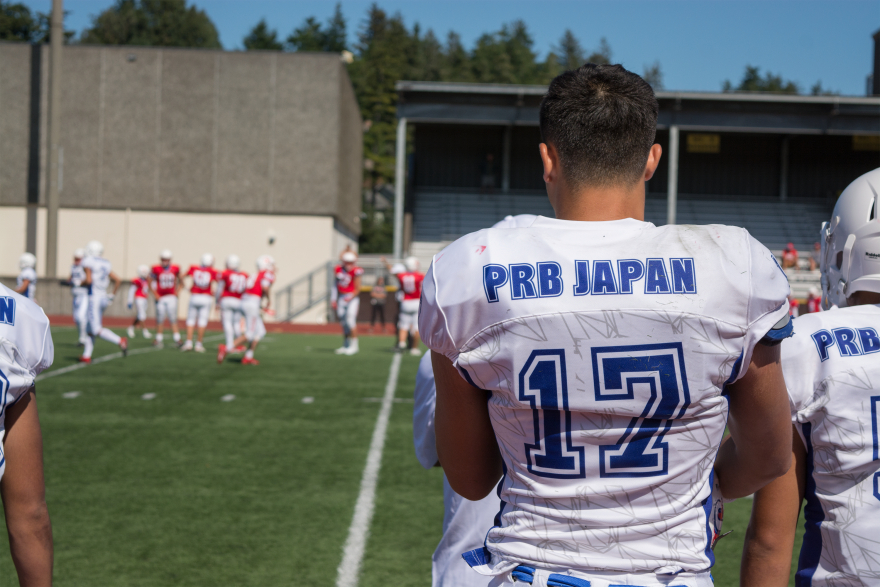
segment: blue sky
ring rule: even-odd
[[[408,26],[418,21],[423,30],[432,29],[442,40],[450,30],[458,31],[468,49],[483,32],[498,30],[502,24],[519,18],[526,22],[534,38],[536,51],[543,56],[555,44],[565,29],[570,27],[588,50],[597,47],[600,37],[606,37],[612,47],[614,60],[641,74],[645,64],[660,61],[667,90],[719,91],[724,79],[738,81],[748,63],[796,81],[804,91],[820,79],[823,86],[847,95],[865,95],[865,78],[872,68],[873,32],[880,29],[880,3],[875,0],[615,0],[379,0],[378,5],[390,13],[400,12]],[[334,0],[187,0],[205,10],[219,29],[221,41],[226,49],[241,49],[243,36],[263,17],[284,38],[308,16],[313,15],[324,21],[333,13]],[[112,5],[114,0],[65,0],[65,9],[70,12],[66,27],[79,31],[89,24],[91,16]],[[371,0],[344,0],[341,5],[349,25],[349,41],[353,44]],[[48,12],[51,0],[25,0],[33,9]]]

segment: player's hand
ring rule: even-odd
[[[331,304],[332,309],[335,310],[337,309],[337,303],[336,301],[332,301]]]
[[[128,303],[130,304],[127,304],[127,307],[129,310],[132,309],[132,304]]]

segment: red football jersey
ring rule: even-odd
[[[192,277],[193,283],[190,291],[193,294],[211,294],[211,285],[217,278],[217,273],[213,268],[198,266],[191,266],[186,274]]]
[[[275,276],[273,272],[269,270],[261,270],[256,274],[252,274],[247,281],[247,290],[243,293],[259,296],[263,295],[264,290],[268,290],[275,280]]]
[[[341,264],[335,268],[336,286],[339,294],[350,294],[355,292],[355,278],[363,275],[364,269],[357,266],[353,267],[351,271],[347,271]]]
[[[246,273],[234,270],[225,269],[219,277],[219,281],[222,281],[224,285],[221,297],[241,298],[247,287],[248,276]]]
[[[132,285],[136,287],[134,295],[135,298],[148,298],[149,284],[147,280],[140,277],[137,277],[131,281]]]
[[[176,295],[175,286],[175,279],[179,274],[180,270],[178,265],[170,265],[166,268],[161,265],[155,265],[152,269],[152,274],[156,284],[157,294],[159,297],[167,295]]]
[[[404,295],[404,300],[416,300],[420,299],[423,280],[424,280],[424,274],[419,272],[406,272],[397,274],[397,277]]]

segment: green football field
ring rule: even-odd
[[[218,367],[213,353],[220,338],[209,333],[206,355],[170,350],[153,351],[141,337],[132,342],[132,355],[65,372],[38,382],[37,395],[45,446],[47,497],[55,539],[55,577],[57,585],[331,586],[335,583],[393,357],[390,338],[361,338],[361,353],[352,357],[334,355],[340,336],[271,334],[259,350],[260,367],[240,366],[235,358]],[[432,553],[440,538],[443,513],[441,471],[421,469],[412,447],[412,396],[418,358],[405,355],[402,361],[379,474],[374,513],[358,582],[363,587],[430,586]],[[715,585],[737,586],[739,561],[751,500],[728,503],[724,528],[734,531],[716,547]],[[74,364],[79,353],[73,328],[55,328],[55,371]],[[4,531],[0,540],[0,586],[17,585]],[[98,341],[95,356],[112,355],[117,348]]]

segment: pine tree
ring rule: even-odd
[[[269,29],[264,19],[261,19],[244,39],[243,43],[246,50],[272,50],[279,51],[283,49],[283,45],[277,38],[277,31],[273,29]]]
[[[194,7],[187,7],[185,0],[116,0],[115,4],[92,19],[92,26],[82,32],[81,42],[85,44],[196,47],[205,48],[221,48],[216,28],[205,12]]]

